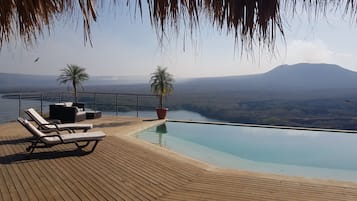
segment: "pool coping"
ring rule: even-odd
[[[168,119],[165,121],[170,122],[184,123],[201,124],[218,125],[237,126],[249,127],[264,128],[283,129],[294,130],[298,130],[315,131],[319,131],[337,133],[356,134],[357,134],[357,130],[352,130],[332,129],[319,128],[307,127],[303,127],[283,126],[268,125],[252,124],[237,123],[223,122],[217,122],[201,121],[181,120]]]

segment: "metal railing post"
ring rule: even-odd
[[[139,101],[139,97],[140,96],[136,95],[136,105],[137,119],[139,116],[138,112],[139,114],[139,103],[138,99]]]
[[[41,101],[40,106],[41,104],[41,110],[40,108],[41,112],[40,110],[42,117],[43,115],[43,93],[41,93]]]
[[[21,106],[22,108],[21,103],[21,95],[20,93],[18,97],[19,99],[19,103],[18,101],[19,105],[19,109],[18,107],[19,111],[18,110],[19,114],[18,116],[20,117],[21,115]]]
[[[115,106],[116,110],[116,116],[118,116],[118,95],[116,93],[116,102]]]
[[[93,99],[94,105],[94,111],[96,111],[96,93],[94,93],[94,101]]]

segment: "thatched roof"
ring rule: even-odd
[[[284,12],[291,16],[295,14],[297,9],[301,10],[310,14],[323,14],[327,11],[342,8],[345,14],[353,20],[355,20],[357,8],[355,0],[149,0],[145,1],[141,0],[29,0],[0,0],[0,49],[4,43],[13,40],[21,39],[28,45],[37,40],[38,36],[51,31],[55,23],[59,20],[69,20],[73,17],[79,15],[83,17],[84,40],[90,42],[90,25],[95,21],[101,6],[110,3],[117,7],[124,6],[132,8],[134,6],[140,13],[147,12],[142,4],[146,2],[152,25],[161,37],[171,28],[176,31],[182,29],[193,31],[198,28],[201,20],[206,19],[216,28],[223,31],[234,34],[236,41],[249,50],[254,43],[267,46],[272,51],[275,39],[277,35],[284,36],[284,27],[282,21],[282,13]]]
[[[37,40],[38,36],[43,34],[47,29],[48,33],[52,30],[52,26],[56,20],[64,20],[79,14],[83,16],[84,37],[85,41],[90,37],[90,28],[91,22],[96,20],[95,0],[80,0],[76,1],[72,0],[0,0],[0,47],[2,47],[3,43],[18,39],[19,37],[28,45]]]

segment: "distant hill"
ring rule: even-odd
[[[29,88],[48,88],[59,87],[57,80],[56,80],[58,76],[50,75],[34,75],[22,74],[4,73],[0,73],[0,89],[4,89]],[[129,76],[92,76],[88,81],[84,82],[84,86],[88,86],[113,85],[125,85],[132,84],[145,83],[148,81],[144,77],[136,76],[131,77]]]
[[[269,92],[292,92],[311,91],[340,92],[346,90],[350,91],[357,88],[357,72],[351,71],[337,65],[329,64],[317,64],[301,63],[293,65],[281,65],[266,73],[262,74],[239,76],[214,77],[206,78],[196,78],[187,80],[181,79],[176,79],[175,90],[175,94],[183,92],[188,93],[206,93],[214,91],[215,93],[219,91],[244,92],[254,93],[259,90],[260,95]],[[84,83],[87,90],[104,90],[108,92],[111,90],[127,92],[136,91],[134,92],[150,93],[148,86],[148,77],[133,77],[121,76],[117,77],[103,76],[94,76]],[[57,76],[32,75],[0,73],[0,89],[16,88],[20,88],[24,87],[29,88],[47,88],[60,87],[56,80]]]
[[[31,75],[23,74],[22,74],[1,73],[0,74],[0,89],[24,88],[25,86],[26,88],[33,87],[52,87],[58,85],[56,81],[56,77],[54,76]]]
[[[337,65],[327,64],[316,64],[300,63],[302,64],[289,65],[285,65],[279,66],[271,71],[266,73],[261,76],[261,82],[266,86],[275,88],[288,89],[299,89],[303,90],[314,89],[344,89],[357,88],[357,72],[351,71]]]
[[[266,73],[253,75],[204,78],[195,79],[188,82],[186,84],[198,90],[204,89],[227,90],[231,89],[240,90],[256,90],[279,91],[285,91],[318,90],[345,89],[352,89],[357,88],[357,72],[351,71],[337,65],[327,64],[319,64],[299,63],[301,64],[289,65],[281,65]]]

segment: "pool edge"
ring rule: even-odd
[[[293,130],[297,130],[316,131],[322,131],[327,132],[342,133],[353,134],[357,134],[357,130],[350,130],[334,129],[316,128],[302,127],[282,126],[267,125],[253,124],[236,123],[224,122],[218,122],[200,121],[182,120],[168,119],[165,121],[170,122],[184,123],[201,124],[218,125],[237,126],[250,127],[265,128],[284,129]]]

